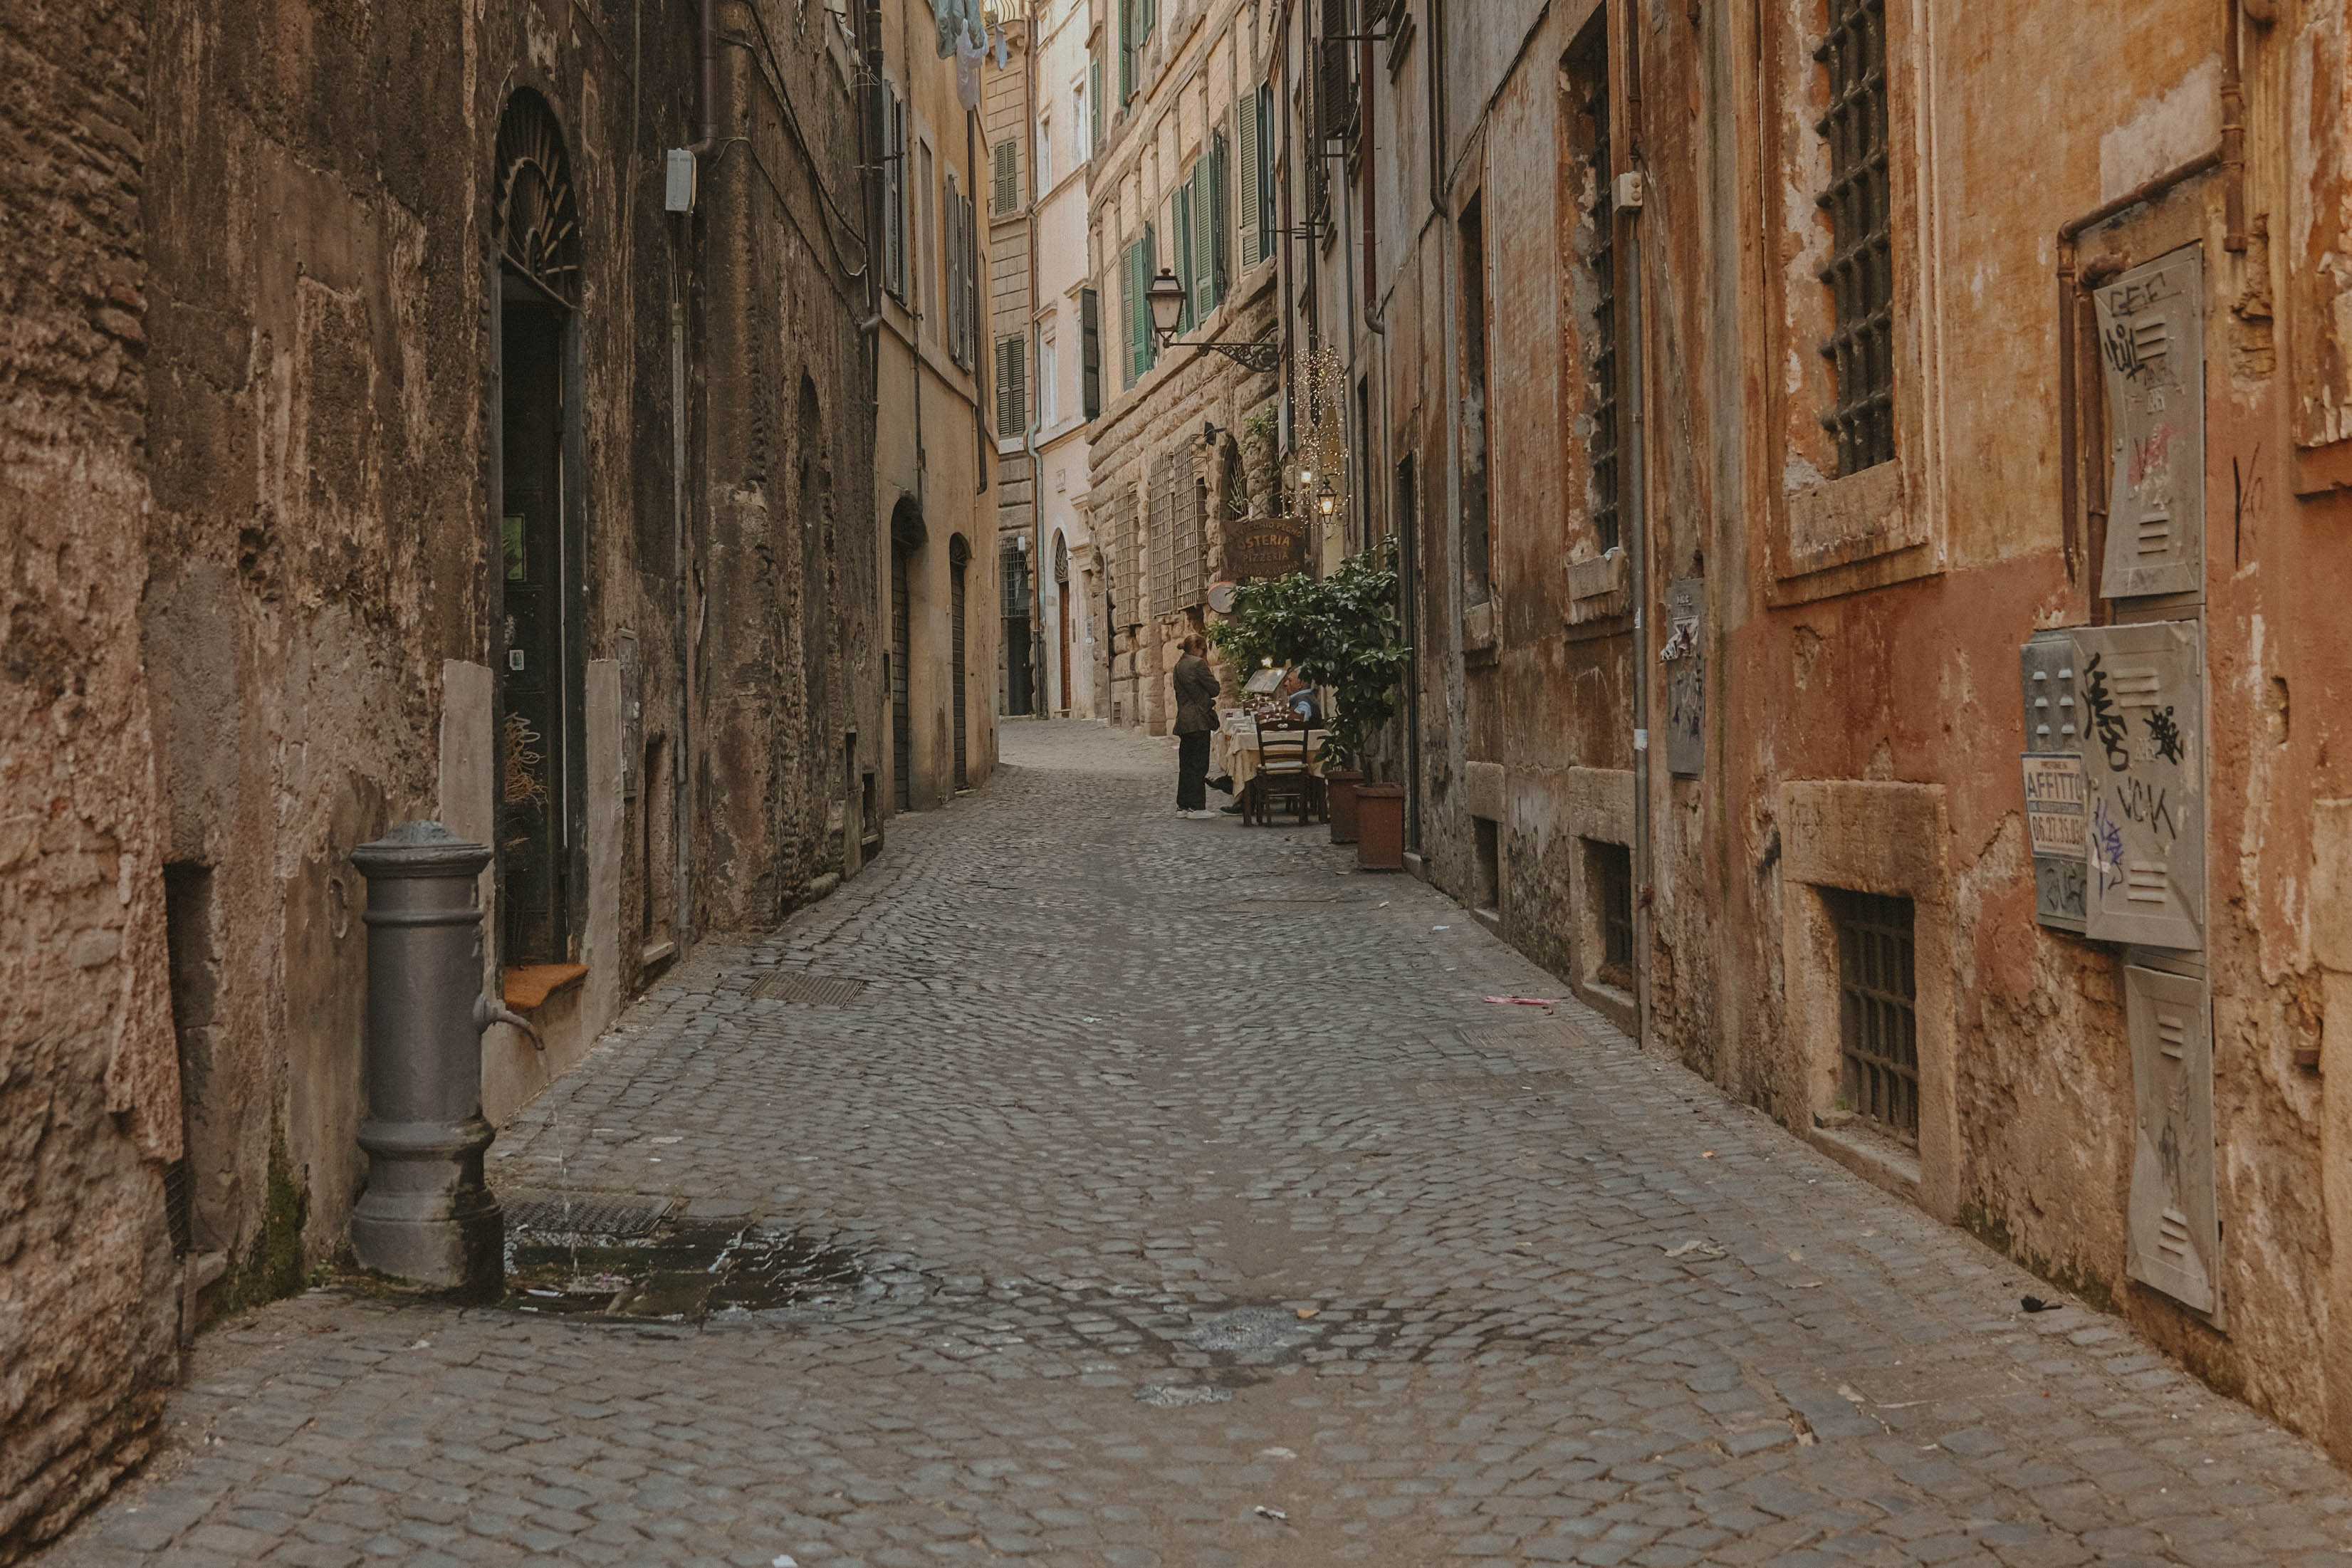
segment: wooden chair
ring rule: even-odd
[[[1250,782],[1244,804],[1244,822],[1259,824],[1269,821],[1276,804],[1286,801],[1294,804],[1300,826],[1307,823],[1315,810],[1320,780],[1313,773],[1310,763],[1310,734],[1306,723],[1268,723],[1260,720],[1255,724],[1260,765],[1258,773]]]

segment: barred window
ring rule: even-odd
[[[1832,220],[1832,253],[1818,275],[1832,293],[1835,330],[1822,346],[1834,381],[1834,404],[1822,424],[1837,440],[1839,473],[1853,474],[1890,460],[1895,457],[1893,289],[1888,134],[1888,81],[1884,0],[1831,0],[1829,31],[1813,56],[1829,72],[1829,102],[1815,128],[1829,144],[1831,182],[1817,200]]]
[[[1908,899],[1830,889],[1827,893],[1838,948],[1841,1004],[1841,1090],[1845,1108],[1883,1131],[1916,1146],[1919,1129],[1919,1068],[1917,1046],[1913,902]]]
[[[1565,107],[1581,118],[1588,149],[1584,170],[1591,204],[1585,216],[1590,237],[1583,258],[1592,300],[1590,344],[1586,354],[1592,426],[1588,446],[1590,467],[1590,513],[1597,549],[1605,552],[1621,543],[1619,411],[1621,396],[1617,337],[1613,195],[1606,26],[1596,26],[1570,57]]]

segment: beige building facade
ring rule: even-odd
[[[1284,417],[1278,395],[1276,258],[1282,240],[1271,214],[1272,99],[1265,85],[1276,12],[1265,0],[1097,0],[1094,47],[1104,82],[1104,130],[1088,187],[1087,250],[1102,324],[1102,413],[1090,432],[1088,500],[1106,603],[1107,683],[1097,708],[1110,722],[1167,733],[1173,714],[1169,679],[1181,637],[1205,626],[1213,589],[1229,576],[1227,558],[1248,525],[1285,512],[1272,463]],[[1174,341],[1163,349],[1154,334],[1145,293],[1160,272],[1171,274],[1185,290],[1184,315]]]
[[[930,809],[986,780],[995,763],[1001,630],[994,485],[995,441],[987,410],[989,321],[984,275],[990,153],[982,121],[981,68],[976,53],[959,64],[957,11],[922,0],[879,0],[882,192],[876,351],[876,405],[893,412],[877,424],[874,451],[877,550],[883,563],[887,706],[883,756],[887,810]],[[987,33],[977,5],[968,14]]]
[[[1009,65],[990,75],[988,108],[994,171],[992,252],[998,442],[1002,474],[999,521],[1005,574],[1005,702],[1008,711],[1095,719],[1107,676],[1105,577],[1090,522],[1088,433],[1103,405],[1101,299],[1086,267],[1087,198],[1095,142],[1102,129],[1099,73],[1092,48],[1093,14],[1087,0],[1026,0],[1015,16],[1007,8]]]

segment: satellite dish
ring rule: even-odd
[[[1219,583],[1211,586],[1206,596],[1208,608],[1221,615],[1231,614],[1234,602],[1236,590],[1235,585],[1230,583]]]

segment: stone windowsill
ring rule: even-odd
[[[1906,1201],[1922,1206],[1922,1167],[1916,1153],[1832,1112],[1817,1114],[1807,1134],[1808,1142],[1854,1173]]]

